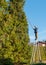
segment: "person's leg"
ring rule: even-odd
[[[37,31],[35,34],[35,40],[38,38]]]

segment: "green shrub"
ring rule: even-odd
[[[11,59],[9,58],[7,59],[0,59],[0,65],[14,65]]]
[[[46,65],[45,63],[38,63],[36,64],[32,64],[35,65]]]

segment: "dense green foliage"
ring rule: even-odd
[[[29,40],[28,31],[28,26],[25,14],[23,10],[23,6],[25,1],[23,0],[7,0],[9,1],[4,0],[0,0],[0,58],[8,59],[9,58],[14,62],[18,63],[23,62],[28,62],[26,63],[30,62],[31,53],[30,49],[31,50],[30,46],[28,44]]]

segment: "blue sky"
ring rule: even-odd
[[[44,40],[46,40],[46,0],[26,0],[26,2],[24,8],[25,13],[27,18],[28,23],[29,33],[30,40],[31,42],[34,41],[35,38],[33,29],[32,28],[30,24],[31,22],[32,26],[36,25],[38,28],[38,39],[39,41]]]

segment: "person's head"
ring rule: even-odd
[[[34,26],[34,28],[37,28],[37,26]]]

